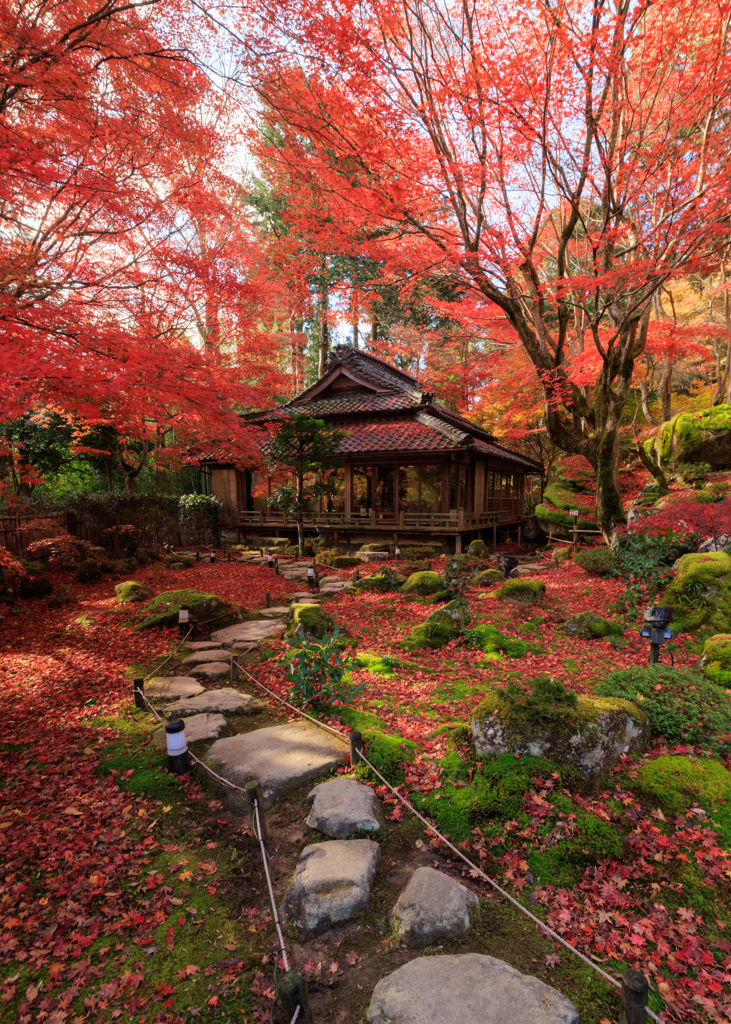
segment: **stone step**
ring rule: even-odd
[[[230,660],[225,661],[217,661],[201,664],[192,665],[187,667],[191,675],[203,680],[212,681],[218,681],[222,679],[229,678],[231,674],[231,667]]]
[[[346,762],[349,745],[313,723],[304,721],[265,728],[252,732],[218,740],[210,748],[205,759],[207,764],[229,782],[242,787],[252,778],[258,779],[262,786],[265,808],[271,807],[285,790],[311,783],[324,772]],[[220,790],[224,803],[229,809],[243,813],[247,810],[240,794],[221,785]]]
[[[197,651],[183,659],[180,666],[194,666],[212,662],[223,661],[229,657],[229,651],[219,645],[212,644],[210,649]]]
[[[273,606],[269,608],[264,608],[260,609],[260,614],[266,619],[277,619],[286,616],[289,610],[289,606],[281,605],[279,606]]]
[[[265,705],[248,693],[241,692],[231,687],[223,687],[217,689],[209,690],[169,706],[165,709],[168,714],[177,715],[184,717],[198,713],[211,712],[249,715],[264,709]]]
[[[163,699],[171,699],[193,697],[205,691],[199,680],[189,676],[171,676],[169,677],[151,677],[145,684],[145,694],[148,698]]]
[[[281,622],[277,621],[258,620],[235,624],[212,633],[212,640],[221,643],[247,642],[252,641],[256,642],[282,633],[285,627]]]
[[[481,954],[423,956],[409,962],[379,981],[374,990],[366,1018],[368,1024],[579,1024],[579,1014],[574,1004],[554,989],[533,976],[522,974],[503,961]]]
[[[226,727],[227,723],[225,717],[221,714],[201,713],[193,715],[185,720],[185,727],[186,743],[192,743],[217,739],[222,729]],[[165,729],[161,728],[152,735],[153,743],[160,749],[166,749],[166,736]]]
[[[197,642],[187,642],[184,648],[195,652],[214,650],[220,650],[221,645],[212,641],[199,641]]]
[[[345,839],[360,830],[376,832],[385,828],[386,824],[381,804],[373,790],[368,786],[346,776],[329,780],[314,787],[306,799],[312,806],[306,824],[334,839]]]

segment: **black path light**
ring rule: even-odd
[[[502,562],[504,570],[505,578],[515,578],[515,571],[517,568],[519,563],[517,559],[515,558],[503,555],[502,558]]]
[[[168,772],[179,775],[188,774],[190,770],[190,761],[187,746],[184,721],[180,719],[175,719],[166,723],[165,727],[167,750]]]
[[[644,624],[640,633],[640,637],[650,639],[650,652],[648,660],[649,665],[656,665],[659,661],[661,645],[666,641],[671,639],[673,634],[667,626],[672,618],[673,610],[671,606],[651,606],[646,609],[644,615]]]
[[[178,621],[178,626],[180,635],[185,636],[189,629],[190,615],[188,606],[181,604],[179,608]]]
[[[212,549],[210,553],[210,563],[213,564],[216,562],[216,551]]]
[[[314,589],[316,584],[315,575],[315,570],[314,565],[310,565],[307,569],[307,582],[309,588]]]
[[[269,552],[267,555],[267,564],[270,569],[274,569],[275,563],[273,553]]]

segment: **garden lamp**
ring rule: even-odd
[[[668,626],[672,618],[673,610],[671,606],[651,606],[644,611],[644,624],[639,636],[650,640],[650,652],[648,660],[649,665],[655,665],[659,662],[660,648],[665,641],[671,639],[673,635]]]
[[[189,610],[187,605],[180,605],[178,619],[179,633],[184,636],[187,634],[189,627]]]
[[[267,564],[270,569],[274,569],[274,557],[273,555],[270,551],[267,555]]]
[[[210,564],[214,564],[216,560],[216,554],[215,550],[211,550],[210,555]]]
[[[502,561],[504,570],[505,578],[514,578],[514,574],[519,563],[517,559],[515,558],[503,556]]]

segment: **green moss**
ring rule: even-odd
[[[363,727],[360,730],[365,744],[365,753],[367,758],[378,771],[394,785],[402,783],[405,776],[404,763],[413,760],[419,745],[397,734],[386,733],[377,728]],[[355,768],[355,773],[358,778],[380,784],[381,781],[366,764],[362,763]]]
[[[697,553],[684,555],[675,564],[677,574],[659,602],[673,607],[673,618],[669,628],[675,633],[693,633],[704,635],[731,633],[731,557],[724,552],[711,552],[702,554]]]
[[[700,663],[704,676],[718,685],[731,687],[731,634],[718,634],[708,638],[705,642]]]
[[[412,593],[424,596],[436,593],[444,587],[444,582],[440,574],[432,571],[416,572],[410,576],[403,585],[401,589],[403,593],[408,594]]]
[[[481,539],[474,539],[469,545],[467,551],[469,558],[477,560],[486,560],[489,556],[489,552],[487,547]]]
[[[356,656],[356,661],[359,667],[363,668],[372,673],[389,676],[393,675],[395,662],[390,656],[382,656],[372,652],[358,652]]]
[[[160,626],[175,626],[178,621],[178,614],[181,605],[187,605],[191,618],[201,623],[211,620],[216,620],[211,623],[214,629],[220,629],[236,621],[236,617],[222,599],[213,594],[187,589],[165,591],[148,601],[142,610],[146,617],[136,626],[138,630]]]
[[[591,548],[578,551],[574,558],[574,563],[589,573],[603,576],[607,576],[612,574],[618,562],[617,556],[611,548]]]
[[[662,756],[640,767],[638,777],[644,789],[656,795],[667,809],[678,815],[695,801],[708,810],[731,800],[731,773],[719,763],[710,759],[698,759],[681,756]]]
[[[544,492],[544,498],[547,503],[554,506],[561,511],[565,511],[576,507],[576,491],[568,489],[557,482],[552,482],[546,488]]]
[[[115,594],[117,601],[121,603],[140,602],[147,600],[152,597],[152,592],[150,588],[144,584],[133,580],[119,583],[115,587]]]
[[[493,653],[504,654],[508,657],[515,658],[523,657],[530,651],[530,644],[524,641],[513,638],[501,633],[496,627],[485,624],[479,624],[465,632],[464,637],[466,643],[471,646],[477,646],[485,653]]]
[[[318,604],[295,603],[291,605],[286,619],[287,627],[287,635],[291,637],[295,636],[300,625],[307,634],[308,633],[322,640],[332,628],[332,620],[323,607]]]
[[[657,434],[652,446],[663,464],[673,463],[681,467],[683,463],[695,463],[708,460],[713,465],[714,448],[720,449],[719,439],[727,432],[731,430],[731,405],[720,405],[698,412],[682,413],[662,425]]]
[[[574,635],[586,640],[601,639],[613,636],[621,638],[624,634],[624,629],[620,623],[606,619],[594,612],[586,611],[575,614],[562,628],[562,631],[570,635]]]
[[[582,456],[569,456],[560,459],[554,466],[557,479],[574,492],[593,492],[595,488],[595,474],[590,464]]]
[[[545,583],[539,580],[523,579],[508,579],[498,591],[498,599],[524,604],[536,604],[544,597],[546,589]]]
[[[596,522],[592,519],[570,517],[568,513],[560,511],[551,505],[542,503],[536,506],[534,513],[540,524],[544,522],[550,525],[555,525],[571,531],[575,521],[578,530],[595,530],[597,526]]]
[[[355,557],[344,555],[334,557],[331,564],[336,568],[353,568],[351,567],[362,565],[362,560]]]
[[[492,583],[499,582],[504,582],[505,578],[504,572],[497,569],[488,569],[482,571],[475,576],[474,581],[477,586],[486,586]]]
[[[167,755],[148,745],[131,745],[130,741],[114,742],[101,750],[101,760],[97,773],[103,776],[115,774],[117,784],[124,790],[147,797],[166,799],[180,791],[180,780],[167,772]]]
[[[570,549],[567,547],[556,547],[551,553],[551,561],[553,564],[560,565],[569,560],[571,553]]]
[[[357,709],[353,707],[342,705],[338,705],[330,707],[329,712],[339,717],[343,723],[349,725],[353,730],[362,732],[366,729],[375,729],[379,731],[388,732],[389,727],[381,718],[373,713]]]
[[[465,606],[454,600],[435,611],[422,623],[412,628],[407,647],[421,647],[440,648],[451,640],[456,638],[469,623],[470,616]]]

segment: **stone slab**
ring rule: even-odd
[[[345,839],[358,830],[376,831],[385,827],[385,821],[380,802],[370,787],[354,779],[342,777],[316,785],[307,798],[312,807],[306,823],[310,827],[316,829],[335,839]]]
[[[211,641],[199,641],[197,642],[189,642],[185,644],[185,648],[194,652],[203,652],[211,650],[220,650],[222,645]]]
[[[289,609],[289,606],[271,606],[273,607],[260,609],[260,614],[266,619],[275,619],[284,617],[287,613]]]
[[[278,621],[257,620],[235,624],[212,633],[212,638],[215,642],[230,643],[246,641],[252,641],[256,642],[276,635],[284,631],[284,624]]]
[[[217,645],[212,645],[210,649],[197,651],[183,659],[181,665],[185,667],[190,666],[199,665],[212,662],[223,661],[229,657],[229,651]]]
[[[145,695],[150,698],[171,699],[192,697],[205,691],[199,681],[191,676],[172,676],[168,677],[153,677],[145,682]]]
[[[168,707],[168,713],[176,713],[183,717],[201,712],[212,712],[238,714],[251,714],[263,709],[264,705],[254,697],[230,687],[225,687],[217,689],[210,690]]]
[[[283,791],[311,783],[322,773],[346,761],[349,750],[348,744],[310,722],[296,722],[262,729],[256,731],[219,740],[209,749],[206,760],[216,771],[230,782],[243,787],[248,780],[256,778],[260,781],[263,791],[265,808],[271,807]],[[240,794],[225,787],[220,788],[227,807],[244,812],[246,808]]]
[[[231,674],[231,668],[230,661],[217,661],[213,662],[189,666],[186,666],[192,676],[214,682],[225,678],[229,678]]]
[[[532,976],[522,974],[503,961],[481,954],[426,956],[411,961],[379,981],[374,990],[366,1018],[369,1024],[579,1024],[579,1014],[574,1004],[554,989]]]
[[[193,715],[185,720],[186,743],[192,743],[217,739],[222,729],[226,727],[226,718],[221,714],[202,713]],[[153,734],[153,743],[160,749],[166,749],[166,738],[165,729],[161,728]]]
[[[469,907],[479,903],[475,894],[455,879],[431,867],[421,867],[416,870],[407,885],[401,892],[391,913],[391,920],[395,936],[407,945],[420,946],[432,945],[444,939],[462,936],[470,929]]]
[[[368,839],[355,840],[336,840],[310,845],[302,851],[291,882],[285,894],[282,910],[283,918],[291,922],[303,937],[317,935],[337,924],[363,914],[367,911],[374,878],[381,861],[381,851],[378,844]]]

